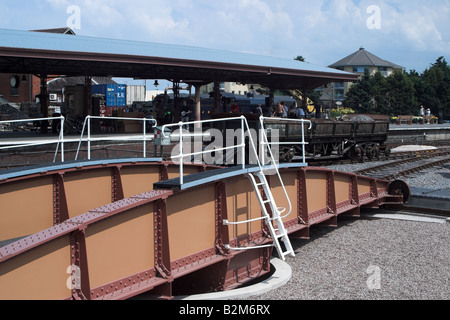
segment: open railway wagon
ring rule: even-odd
[[[353,161],[362,162],[366,159],[371,160],[382,156],[389,157],[391,152],[389,147],[384,143],[388,140],[389,126],[388,118],[377,115],[354,114],[345,116],[337,120],[325,119],[314,119],[304,123],[290,119],[265,118],[262,126],[260,120],[255,114],[244,114],[250,126],[255,132],[263,127],[267,133],[269,141],[275,141],[279,142],[278,146],[279,158],[281,162],[289,162],[304,157],[309,161],[318,159],[322,160],[329,159],[349,159]],[[218,124],[213,126],[224,132],[230,129],[235,129],[240,126],[239,121]],[[222,118],[234,116],[229,114],[220,114],[212,117]],[[302,149],[302,141],[305,141],[305,150]]]
[[[134,298],[143,294],[149,299],[155,298],[171,299],[175,296],[232,290],[271,273],[271,260],[273,253],[284,259],[288,256],[301,258],[301,253],[290,246],[290,238],[308,239],[310,229],[318,225],[337,226],[339,215],[358,217],[363,207],[378,208],[386,204],[402,205],[408,198],[408,186],[401,181],[387,181],[319,168],[308,167],[305,163],[287,163],[268,168],[259,163],[225,167],[179,162],[166,162],[159,159],[118,159],[112,160],[79,161],[0,171],[0,299],[44,299],[105,300]]]

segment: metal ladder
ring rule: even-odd
[[[267,135],[264,130],[261,130],[262,134],[261,153],[268,147],[268,151],[270,155],[270,160],[271,164],[266,164],[264,159],[262,163],[257,156],[259,170],[253,173],[249,172],[247,174],[251,181],[263,214],[262,217],[240,222],[230,222],[227,220],[222,221],[224,225],[236,225],[254,222],[264,220],[269,230],[271,236],[273,240],[273,244],[269,245],[254,246],[248,247],[232,247],[228,244],[224,246],[230,250],[245,250],[271,247],[275,247],[281,259],[285,261],[288,255],[296,257],[282,219],[290,215],[292,211],[292,205],[281,177],[277,163],[270,148]],[[278,208],[264,172],[268,170],[274,170],[281,184],[290,207],[287,214],[283,217],[280,216],[287,210],[284,208]],[[258,155],[252,139],[249,139],[254,155]],[[261,128],[264,128],[263,119],[261,116],[260,120]],[[284,243],[285,250],[281,247],[280,240]],[[264,199],[261,188],[267,198]],[[266,205],[270,206],[270,213],[269,211]],[[276,224],[276,229],[274,226],[274,221]],[[246,123],[248,131],[248,123]]]
[[[266,177],[262,169],[260,172],[254,173],[249,173],[248,176],[249,176],[261,207],[263,213],[263,217],[273,240],[273,244],[282,260],[286,260],[286,256],[296,257],[293,249],[286,229],[282,220],[281,214],[285,212],[286,208],[278,208],[275,201]],[[285,249],[284,251],[280,243],[280,239],[284,243]],[[269,204],[272,217],[267,209],[267,205]],[[265,200],[261,192],[261,186],[266,198]],[[273,222],[275,222],[277,227],[274,227]],[[258,178],[259,182],[255,179]]]

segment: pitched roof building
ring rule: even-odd
[[[389,61],[380,58],[361,47],[359,50],[336,62],[328,67],[348,72],[356,73],[361,76],[367,71],[372,75],[379,72],[386,77],[393,73],[396,70],[405,70],[405,68]],[[349,89],[354,84],[350,83],[339,82],[335,83],[331,83],[325,87],[321,88],[322,92],[321,102],[325,105],[332,108],[341,105]]]
[[[333,68],[340,70],[356,73],[362,73],[362,75],[367,68],[371,74],[372,74],[378,71],[387,76],[395,70],[404,70],[405,68],[396,64],[380,58],[369,52],[363,48],[360,48],[359,50],[344,58],[336,62],[328,67]]]

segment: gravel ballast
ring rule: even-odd
[[[370,214],[381,210],[369,211],[362,209],[362,218],[339,218],[338,228],[313,226],[310,230],[310,240],[291,240],[296,253],[296,257],[289,257],[286,262],[292,269],[292,278],[285,286],[258,296],[248,297],[248,300],[447,300],[450,296],[450,224],[444,220],[440,223],[371,218]],[[412,187],[423,188],[432,190],[443,189],[450,191],[450,164],[427,170],[402,179]],[[353,172],[379,164],[366,163],[349,165],[336,165],[327,167],[338,171]]]
[[[448,299],[450,291],[449,286],[450,272],[449,223],[426,223],[385,219],[346,219],[341,221],[337,229],[318,227],[311,228],[311,240],[291,240],[297,256],[286,261],[292,267],[292,279],[284,286],[263,295],[248,297],[252,300],[413,300],[435,300]]]

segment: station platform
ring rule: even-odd
[[[446,123],[444,124],[414,124],[410,125],[404,124],[399,125],[395,124],[390,124],[389,129],[389,135],[387,143],[399,144],[406,143],[415,143],[432,142],[446,140],[450,140],[450,123]]]

